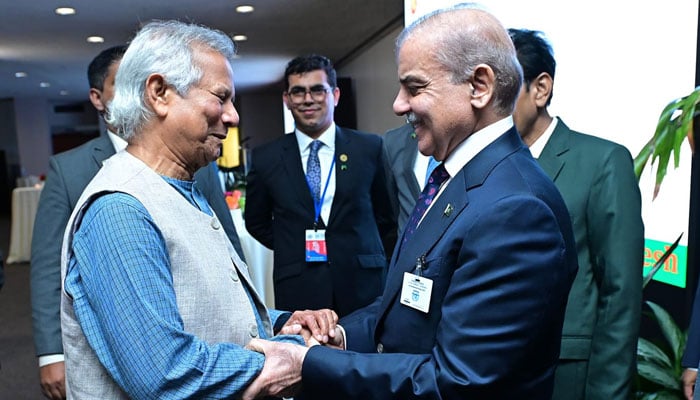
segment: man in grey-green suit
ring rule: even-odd
[[[560,119],[551,117],[547,110],[552,94],[555,66],[551,47],[539,32],[509,29],[524,73],[524,81],[514,114],[516,127],[543,169],[552,179],[562,194],[572,219],[578,254],[579,270],[570,293],[564,322],[559,365],[555,375],[554,399],[599,399],[610,400],[631,398],[632,381],[636,370],[636,349],[641,311],[642,269],[644,242],[644,229],[641,217],[641,200],[630,153],[625,147],[609,141],[570,130]]]

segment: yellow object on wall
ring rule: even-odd
[[[226,139],[222,143],[222,148],[221,155],[217,160],[217,165],[222,168],[232,168],[240,166],[240,140],[238,127],[229,127]]]

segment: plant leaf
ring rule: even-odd
[[[692,126],[693,119],[698,111],[698,102],[700,102],[700,86],[697,86],[689,95],[669,102],[664,108],[659,117],[656,128],[651,140],[645,145],[634,159],[634,165],[635,173],[638,179],[651,157],[651,164],[657,166],[654,193],[654,199],[667,172],[668,166],[672,152],[674,157],[674,168],[679,166],[681,146],[683,141],[688,137],[688,133]]]
[[[650,341],[644,338],[639,338],[638,343],[637,354],[638,360],[642,359],[653,363],[666,368],[670,369],[674,368],[672,362],[668,355],[657,346]]]
[[[638,360],[637,365],[637,371],[640,376],[649,381],[657,384],[667,389],[676,390],[681,390],[682,388],[680,377],[675,376],[667,369],[646,360]]]
[[[663,335],[670,346],[670,347],[673,352],[673,360],[679,360],[682,356],[684,343],[683,334],[671,316],[660,306],[650,301],[646,301],[646,303],[651,309],[658,323]]]

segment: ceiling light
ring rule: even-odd
[[[104,38],[100,36],[90,36],[87,38],[87,42],[92,43],[102,43],[104,42]]]
[[[48,82],[40,82],[39,86],[43,88],[47,88],[51,86],[52,85]]]
[[[231,39],[237,42],[241,41],[245,41],[248,39],[246,35],[239,34],[237,35],[233,35]]]
[[[58,93],[62,96],[67,96],[69,93],[69,91],[67,90],[62,90]]]
[[[242,6],[237,6],[235,10],[239,13],[250,13],[254,11],[254,7],[249,5],[240,5]]]
[[[72,15],[76,13],[75,9],[70,7],[60,7],[55,9],[55,13],[59,15],[65,16],[66,15]]]
[[[21,72],[16,72],[15,75],[16,78],[22,78],[27,77],[27,73],[25,72],[19,71]]]

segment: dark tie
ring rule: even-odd
[[[314,140],[310,146],[310,151],[307,162],[307,168],[306,173],[307,179],[314,202],[318,202],[320,198],[321,174],[320,162],[319,160],[318,153],[319,149],[323,143],[318,140]]]
[[[425,177],[424,186],[427,185],[429,179],[432,173],[432,172],[440,163],[439,161],[435,160],[433,156],[430,156],[429,159],[428,167],[427,168]]]
[[[441,185],[449,176],[449,174],[444,167],[444,163],[440,163],[432,172],[427,183],[423,189],[412,212],[405,230],[403,241],[404,245],[415,231],[419,222],[437,194]]]

